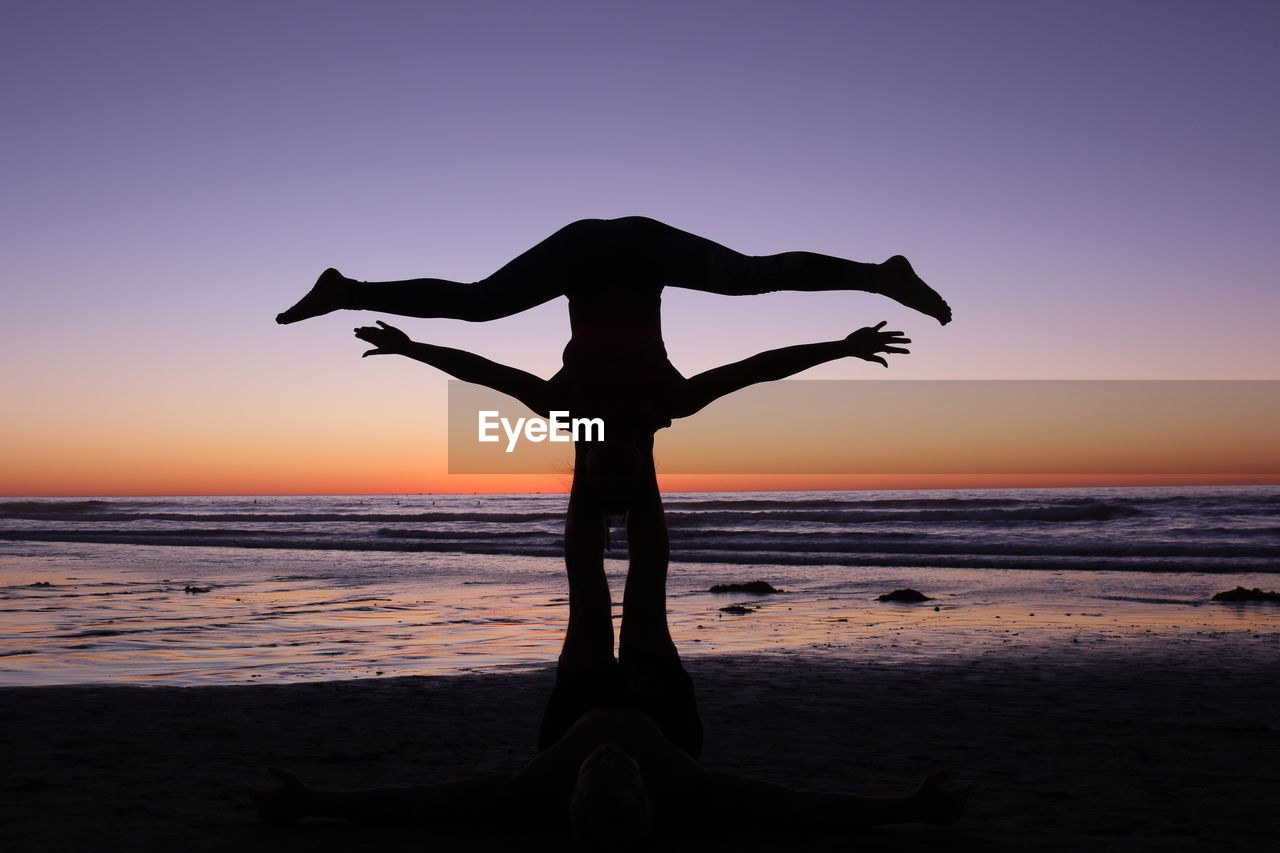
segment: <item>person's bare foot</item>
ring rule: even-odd
[[[308,816],[315,792],[303,783],[291,773],[275,768],[269,768],[268,772],[281,784],[275,790],[267,790],[252,788],[246,789],[251,801],[261,818],[273,821],[289,821]]]
[[[889,297],[903,305],[933,317],[945,326],[952,318],[952,312],[949,306],[936,291],[917,276],[908,260],[899,254],[876,266],[872,276],[872,291]]]
[[[950,769],[945,769],[931,775],[923,781],[916,792],[907,798],[912,807],[913,821],[937,825],[944,825],[953,823],[961,817],[964,812],[971,787],[967,786],[957,789],[945,789],[942,784],[950,777]]]
[[[276,322],[282,324],[288,324],[318,316],[347,307],[347,299],[350,282],[335,269],[329,268],[321,274],[311,289],[304,297],[288,310],[277,315]]]

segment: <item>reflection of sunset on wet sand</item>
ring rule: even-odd
[[[7,583],[0,676],[13,684],[74,683],[81,680],[191,684],[298,681],[537,667],[556,659],[568,610],[561,559],[563,496],[476,496],[38,500],[1,502]],[[1198,648],[1216,639],[1276,631],[1276,607],[1209,603],[1210,595],[1236,585],[1272,588],[1274,487],[1200,489],[672,494],[666,498],[674,552],[667,614],[678,646],[689,655],[815,652],[861,662],[1067,650],[1079,659],[1139,642]],[[711,594],[714,584],[761,578],[789,591],[780,595]],[[615,602],[620,602],[626,568],[623,534],[617,530],[608,565]],[[883,604],[875,597],[904,586],[919,589],[932,600],[916,605]],[[741,616],[720,611],[733,604],[750,609]]]

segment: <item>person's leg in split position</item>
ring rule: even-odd
[[[945,301],[916,275],[906,258],[895,256],[880,264],[858,262],[810,252],[792,252],[752,257],[644,216],[610,220],[580,220],[565,227],[481,281],[465,283],[429,278],[380,282],[356,282],[329,268],[301,301],[276,317],[279,323],[292,323],[341,309],[364,309],[407,316],[485,321],[510,316],[566,294],[571,300],[602,288],[659,290],[667,285],[729,295],[753,295],[784,290],[803,291],[854,290],[883,295],[947,324],[952,314]]]

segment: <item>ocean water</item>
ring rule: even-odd
[[[544,665],[555,661],[567,612],[561,554],[565,495],[405,495],[395,496],[0,498],[0,684],[113,682],[191,684],[435,674]],[[672,494],[666,501],[672,548],[668,606],[673,635],[684,654],[808,652],[894,660],[920,655],[1010,653],[1066,642],[1098,649],[1151,634],[1188,643],[1237,631],[1268,643],[1280,638],[1280,605],[1211,605],[1211,594],[1238,585],[1280,588],[1280,487],[1207,487]],[[780,595],[711,594],[712,584],[760,579],[787,591]],[[625,573],[625,533],[618,529],[608,568],[617,599]],[[901,587],[917,588],[932,599],[915,605],[881,603],[876,596]],[[750,612],[725,613],[734,604]]]

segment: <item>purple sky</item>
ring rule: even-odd
[[[665,326],[672,360],[688,373],[774,346],[831,338],[885,318],[916,339],[915,353],[892,369],[897,378],[1277,378],[1280,374],[1277,270],[1280,5],[1273,2],[593,2],[241,3],[7,2],[0,13],[0,63],[4,109],[4,308],[0,316],[6,422],[0,456],[35,458],[59,453],[52,441],[101,442],[149,431],[199,446],[212,429],[269,445],[294,431],[357,441],[365,419],[416,419],[426,437],[443,435],[444,378],[425,367],[360,358],[349,331],[373,315],[335,315],[284,329],[271,322],[329,264],[361,280],[432,275],[472,281],[574,218],[647,214],[754,254],[801,248],[875,261],[900,251],[953,303],[957,321],[945,329],[882,299],[860,294],[790,294],[737,300],[668,290]],[[468,348],[549,376],[568,333],[560,300],[522,316],[479,326],[421,319],[401,324],[414,338]],[[877,376],[850,361],[813,371],[811,377]]]

